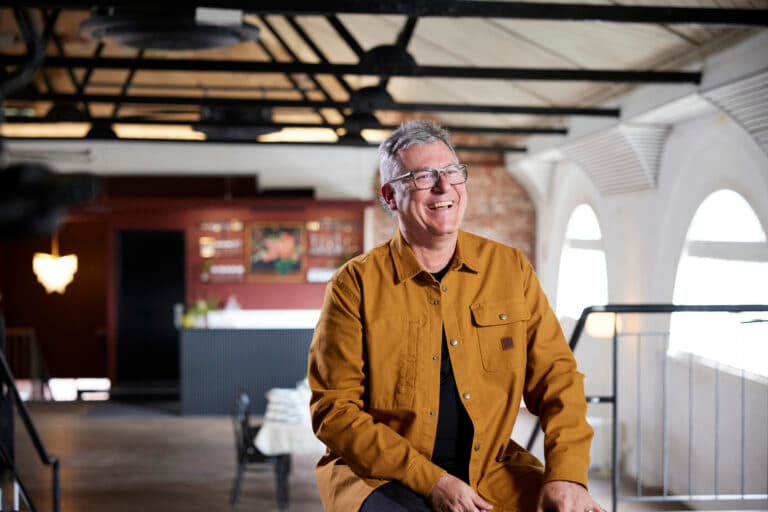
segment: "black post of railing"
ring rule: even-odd
[[[613,350],[612,357],[613,361],[612,376],[612,457],[612,483],[611,512],[617,512],[618,493],[619,485],[619,442],[618,419],[618,352],[619,348],[618,341],[618,315],[614,313],[614,324],[612,340]],[[589,313],[581,315],[586,319]]]
[[[0,382],[2,389],[0,393],[0,443],[5,449],[8,460],[9,468],[4,463],[0,470],[0,482],[7,482],[7,476],[12,469],[15,453],[13,407],[13,399],[10,388],[4,382]],[[3,354],[5,350],[5,323],[3,315],[0,313],[0,350]],[[4,507],[1,502],[0,507]],[[0,487],[0,491],[4,490]]]
[[[51,456],[49,459],[51,463],[52,467],[52,494],[53,506],[52,508],[53,512],[60,512],[60,489],[59,466],[59,461],[57,457]]]

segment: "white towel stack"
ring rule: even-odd
[[[309,402],[311,393],[306,379],[297,383],[297,388],[273,388],[266,393],[267,405],[263,424],[256,437],[255,444],[260,451],[268,455],[287,453],[297,454],[302,453],[318,454],[324,452],[325,446],[313,435],[309,410]]]
[[[265,414],[265,421],[271,421],[279,423],[296,424],[303,422],[308,415],[309,401],[298,389],[282,388],[273,388],[266,393],[267,403]]]

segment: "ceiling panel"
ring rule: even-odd
[[[406,20],[406,16],[392,15],[379,15],[375,16],[371,15],[339,14],[338,17],[348,30],[354,37],[365,52],[377,46],[394,44],[397,36]]]
[[[644,24],[620,23],[607,22],[590,24],[584,23],[566,23],[550,21],[515,20],[496,20],[495,22],[521,37],[531,41],[535,41],[553,55],[558,55],[581,68],[610,69],[633,69],[637,63],[651,55],[673,47],[678,51],[683,52],[692,50],[692,45],[661,27]]]
[[[407,49],[420,65],[452,65],[502,67],[546,67],[569,68],[576,67],[572,62],[549,49],[548,45],[534,39],[519,36],[497,20],[488,21],[483,19],[468,18],[457,20],[446,18],[426,18],[418,22],[415,37]],[[564,24],[559,24],[562,30]],[[551,38],[551,33],[545,36]]]

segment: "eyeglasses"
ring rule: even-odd
[[[424,168],[401,175],[390,180],[386,183],[392,183],[404,180],[411,180],[415,188],[420,190],[431,189],[439,182],[440,174],[444,175],[449,184],[454,185],[462,184],[467,181],[468,171],[468,165],[459,163],[449,165],[441,169],[429,168]]]

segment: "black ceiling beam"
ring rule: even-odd
[[[297,57],[278,32],[275,30],[266,17],[261,16],[260,20],[271,33],[282,47],[290,56],[294,61],[298,60]],[[293,86],[295,91],[299,93],[304,100],[309,99],[307,92],[300,85],[295,76],[289,74],[285,77]],[[317,89],[327,98],[331,97],[329,93],[315,77],[310,75],[308,78]],[[256,42],[273,61],[277,61],[276,57],[263,41],[260,40]],[[327,115],[318,109],[317,114],[326,121]]]
[[[326,19],[336,32],[345,42],[360,60],[365,55],[365,51],[363,49],[351,33],[341,21],[334,15],[327,15]]]
[[[382,60],[388,67],[393,68],[393,63],[406,62],[408,67],[413,68],[415,63],[411,55],[407,53],[407,48],[413,36],[418,19],[417,17],[408,17],[398,35],[393,49],[397,52],[396,56],[391,56]],[[380,89],[386,89],[392,75],[381,76],[379,84]],[[368,59],[374,55],[368,54]],[[375,48],[372,52],[376,52]]]
[[[129,70],[128,74],[125,80],[121,85],[120,96],[124,98],[127,94],[131,83],[134,77],[137,70],[135,68]],[[112,119],[116,118],[121,106],[121,101],[114,102],[112,113]],[[140,61],[144,58],[145,49],[141,47],[135,57],[136,60]]]
[[[739,26],[768,26],[768,12],[764,9],[745,9],[579,4],[488,1],[435,0],[386,2],[375,0],[328,0],[321,2],[314,0],[293,1],[279,0],[261,0],[257,2],[242,0],[238,1],[196,1],[194,6],[237,9],[254,14],[319,15],[343,13],[352,14],[398,14],[413,17],[469,17],[577,21],[604,21],[626,23],[734,25]],[[90,1],[41,1],[18,0],[14,1],[0,1],[0,6],[27,7],[53,7],[81,9],[90,9],[95,6],[112,7],[157,7],[157,1],[122,1],[112,0],[108,2]]]
[[[322,50],[317,45],[314,41],[298,23],[293,16],[284,17],[293,29],[310,48],[324,65],[330,63]],[[352,88],[342,75],[334,75],[337,81],[348,94],[352,93]],[[284,43],[283,45],[289,53],[294,61],[299,61],[298,56],[290,50],[290,46]],[[314,75],[308,73],[308,77],[321,89],[323,88]],[[329,98],[333,97],[327,91],[323,90],[325,97]],[[277,31],[270,27],[270,30],[279,38]],[[262,16],[261,18],[263,23],[267,24],[268,20]]]
[[[147,96],[131,95],[127,96],[88,94],[83,95],[73,94],[45,94],[25,92],[19,92],[7,97],[8,100],[44,101],[63,102],[84,101],[94,103],[114,103],[119,101],[125,104],[178,105],[217,105],[280,108],[333,108],[341,110],[352,107],[350,102],[297,100],[221,98],[209,97]],[[383,110],[418,112],[422,111],[439,112],[461,112],[505,114],[548,115],[558,116],[573,115],[607,117],[618,117],[620,112],[617,108],[583,107],[557,107],[494,105],[481,105],[402,102],[382,102],[378,104],[369,104],[366,111]]]
[[[108,117],[91,119],[96,122],[100,121],[116,123],[158,125],[189,125],[200,124],[220,126],[246,127],[255,125],[272,128],[323,128],[336,130],[346,128],[344,124],[322,123],[280,123],[276,122],[260,123],[236,122],[216,122],[199,120],[159,119],[140,116],[124,116],[113,119]],[[529,135],[533,134],[566,135],[569,129],[563,127],[505,127],[454,125],[441,124],[441,126],[451,132],[474,133],[505,135]],[[33,117],[12,115],[4,117],[7,124],[53,123],[76,122],[89,122],[80,120],[49,120],[44,117]],[[368,123],[364,123],[363,129],[370,129],[393,130],[400,125]]]
[[[45,67],[79,67],[99,69],[200,71],[205,72],[282,73],[326,74],[339,75],[370,75],[412,77],[426,77],[558,81],[580,81],[626,83],[700,83],[701,72],[556,69],[482,67],[430,66],[408,66],[388,65],[384,62],[368,67],[351,64],[284,62],[259,62],[228,60],[170,59],[154,58],[138,60],[131,58],[101,57],[67,57],[47,56],[44,63]],[[21,64],[26,57],[22,55],[0,54],[0,60],[7,65]]]

